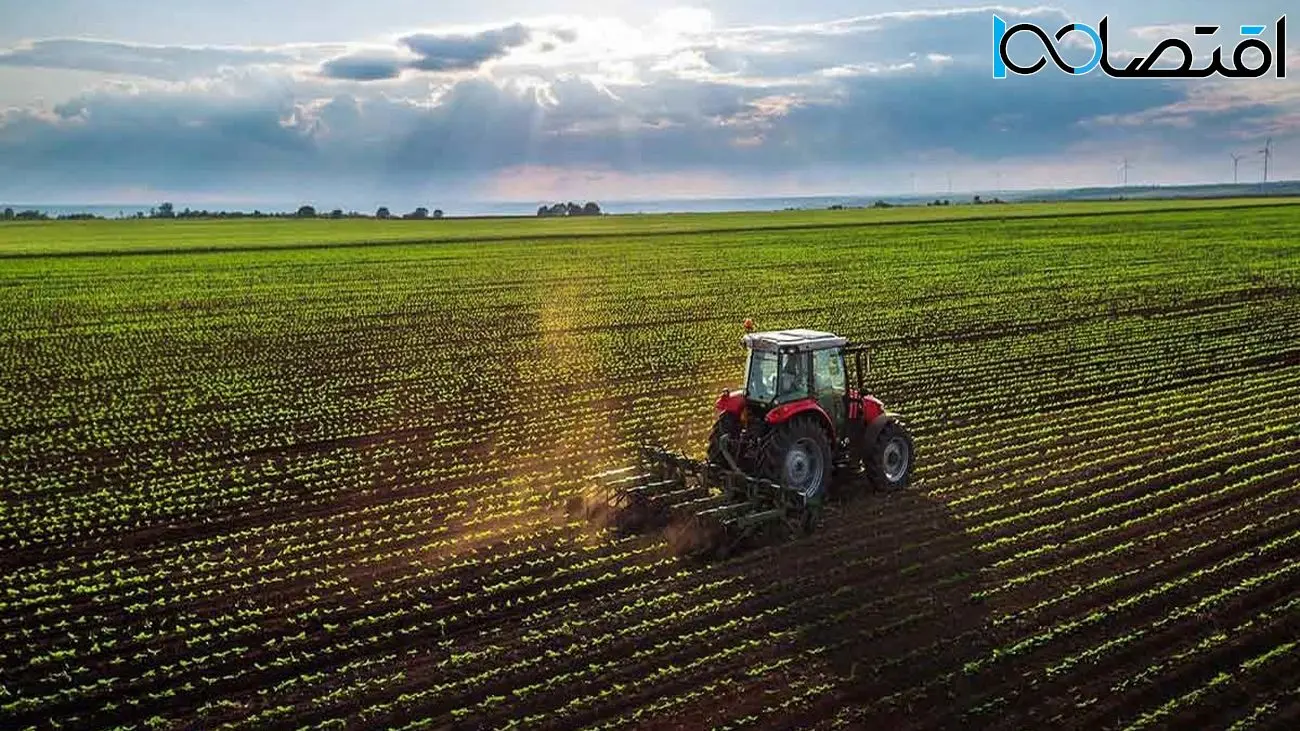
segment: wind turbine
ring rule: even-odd
[[[1124,157],[1120,169],[1122,177],[1123,185],[1127,186],[1129,181],[1128,178],[1128,174],[1130,169],[1130,165],[1127,157]]]
[[[1272,156],[1271,147],[1271,137],[1266,140],[1265,147],[1258,152],[1264,156],[1264,183],[1268,183],[1268,176],[1269,164]]]
[[[1235,153],[1229,153],[1233,161],[1234,179],[1234,184],[1238,184],[1238,169],[1239,163],[1243,156]]]

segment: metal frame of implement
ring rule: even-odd
[[[606,492],[604,498],[615,517],[614,526],[627,532],[660,527],[679,520],[694,528],[702,538],[688,553],[727,553],[742,541],[771,526],[782,525],[792,534],[802,534],[821,509],[820,499],[809,500],[802,494],[781,484],[750,476],[736,469],[688,458],[656,446],[643,445],[638,449],[642,464],[609,471],[595,476]]]

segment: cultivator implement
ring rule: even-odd
[[[638,532],[663,528],[679,552],[686,555],[726,554],[748,539],[773,531],[799,536],[809,531],[820,510],[820,501],[808,499],[800,492],[769,480],[752,477],[730,465],[726,466],[692,459],[655,446],[643,446],[638,449],[638,464],[598,474],[595,478],[601,493],[597,503],[610,526],[622,532]]]

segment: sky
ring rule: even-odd
[[[531,201],[966,192],[1117,184],[1126,159],[1130,184],[1232,182],[1234,154],[1242,182],[1261,179],[1265,140],[1272,139],[1271,179],[1300,177],[1300,39],[1286,49],[1290,78],[1115,79],[1100,72],[1071,76],[1051,65],[1033,76],[991,77],[992,17],[1034,23],[1051,32],[1068,23],[1110,22],[1109,52],[1117,66],[1172,36],[1187,40],[1201,66],[1217,47],[1230,59],[1242,25],[1268,25],[1262,39],[1276,49],[1274,25],[1294,0],[1153,0],[1144,3],[1075,0],[1039,5],[940,0],[935,4],[833,0],[729,0],[680,4],[622,0],[429,2],[425,0],[203,0],[106,3],[95,0],[0,1],[0,200],[45,203],[148,204],[163,200],[239,204],[299,200],[349,208],[465,201]],[[1082,33],[1072,33],[1059,44],[1068,62],[1082,64],[1091,54]],[[1011,46],[1012,59],[1027,65],[1044,51],[1022,35]],[[1193,25],[1222,25],[1214,36],[1195,36]]]

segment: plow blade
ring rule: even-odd
[[[663,529],[680,555],[725,555],[749,538],[774,531],[796,536],[808,532],[820,510],[820,502],[807,500],[801,493],[764,479],[758,479],[730,466],[700,461],[653,446],[641,446],[635,465],[594,475],[600,493],[596,505],[610,527],[624,533]]]

